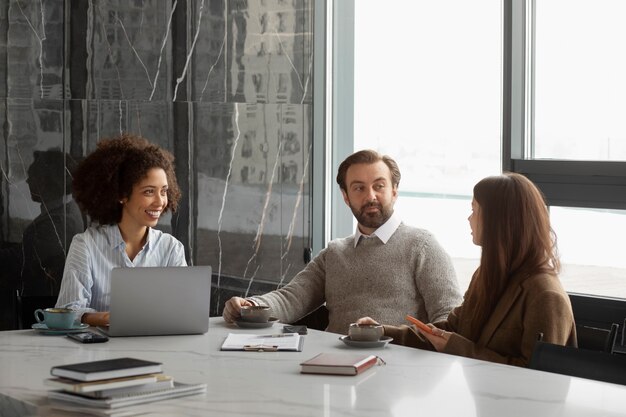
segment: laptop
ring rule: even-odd
[[[202,334],[208,332],[211,282],[211,266],[188,266],[186,267],[148,267],[114,268],[111,273],[110,312],[109,327],[98,329],[108,336],[134,336],[196,334]]]

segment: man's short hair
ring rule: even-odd
[[[336,180],[338,184],[343,191],[347,192],[347,187],[345,181],[347,172],[350,166],[357,164],[372,164],[382,160],[387,165],[390,171],[392,184],[394,187],[398,187],[401,177],[400,171],[396,162],[390,157],[386,155],[382,155],[375,151],[367,149],[369,150],[362,150],[354,153],[349,156],[340,164],[337,175]]]

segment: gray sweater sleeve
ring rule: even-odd
[[[456,277],[456,273],[451,260],[449,256],[430,233],[428,238],[424,240],[418,249],[419,254],[415,271],[415,278],[418,291],[423,298],[428,316],[428,321],[432,323],[446,319],[450,311],[462,303],[462,298]]]
[[[261,296],[249,297],[256,303],[269,306],[272,310],[271,315],[277,318],[282,322],[289,323],[296,321],[314,310],[325,303],[325,282],[326,276],[325,265],[327,249],[324,249],[300,272],[283,288],[270,292]]]

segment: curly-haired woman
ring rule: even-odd
[[[480,265],[474,274],[462,305],[452,310],[447,320],[429,324],[430,331],[418,331],[408,326],[384,326],[385,335],[393,337],[396,343],[484,360],[527,367],[539,333],[546,342],[563,345],[576,345],[576,330],[570,301],[558,278],[560,263],[557,255],[556,238],[551,228],[548,211],[541,193],[532,182],[520,174],[505,173],[501,175],[485,178],[476,184],[473,191],[472,212],[468,218],[474,243],[482,248]],[[367,316],[358,320],[360,324],[376,323]]]
[[[82,322],[92,325],[107,325],[109,320],[110,286],[110,272],[116,267],[159,266],[186,266],[183,244],[170,235],[154,229],[161,215],[169,210],[175,211],[180,197],[173,166],[173,157],[170,153],[140,137],[126,134],[116,138],[101,140],[97,145],[97,149],[85,158],[76,170],[73,183],[74,198],[82,209],[95,224],[73,238],[67,257],[57,306],[71,308],[80,312]]]

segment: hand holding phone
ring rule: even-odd
[[[67,337],[82,343],[100,343],[108,341],[108,337],[97,333],[91,332],[84,332],[80,333],[76,333],[68,334]]]
[[[433,330],[428,326],[419,320],[407,314],[406,319],[414,324],[421,330],[430,334],[434,334]]]

